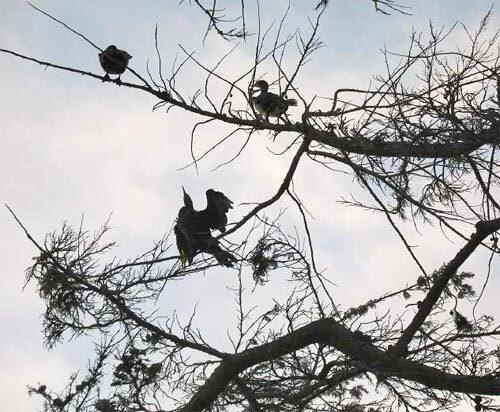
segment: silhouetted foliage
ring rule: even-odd
[[[207,209],[197,211],[187,193],[173,230],[180,255],[171,254],[171,232],[138,257],[121,263],[109,256],[114,243],[106,241],[107,224],[93,234],[64,224],[61,231],[50,234],[39,244],[11,210],[39,254],[27,272],[27,281],[35,284],[46,305],[43,322],[47,346],[84,334],[96,336],[95,358],[84,377],[72,376],[67,387],[59,393],[48,389],[48,382],[30,388],[30,393],[43,398],[45,411],[93,411],[107,412],[156,411],[322,411],[331,410],[348,412],[458,410],[465,402],[477,410],[499,410],[500,378],[499,325],[490,314],[477,314],[476,307],[483,293],[473,289],[474,273],[460,270],[465,261],[480,249],[489,252],[488,277],[493,256],[498,254],[497,233],[500,228],[498,149],[500,141],[500,70],[497,34],[488,35],[489,12],[475,31],[465,28],[466,40],[458,49],[447,44],[457,27],[447,32],[430,25],[428,34],[412,32],[408,50],[400,54],[384,50],[387,72],[376,76],[368,89],[339,88],[328,98],[311,97],[298,86],[297,76],[323,45],[317,35],[330,1],[313,2],[309,33],[285,33],[283,28],[291,3],[274,30],[248,26],[248,13],[258,13],[260,5],[241,1],[234,9],[222,1],[182,3],[203,11],[208,21],[205,38],[212,29],[224,41],[239,39],[255,51],[255,62],[244,72],[224,76],[217,65],[210,67],[179,46],[186,59],[174,62],[171,77],[164,76],[156,33],[159,75],[141,75],[128,65],[126,69],[136,81],[109,80],[117,85],[156,97],[155,109],[176,107],[204,118],[191,129],[192,144],[198,129],[213,121],[231,127],[231,131],[193,160],[194,166],[227,139],[244,135],[245,143],[231,161],[236,161],[252,135],[293,136],[292,142],[283,142],[281,154],[293,152],[291,163],[273,197],[256,203],[245,214],[236,206],[229,224],[226,215],[233,204],[222,192],[207,191]],[[370,200],[344,199],[343,204],[381,213],[405,247],[419,272],[412,284],[405,276],[402,287],[351,307],[341,307],[336,300],[328,271],[318,270],[306,205],[300,201],[291,184],[299,163],[309,160],[331,170],[333,178],[339,171],[349,173]],[[235,333],[228,327],[228,350],[207,341],[194,313],[184,324],[175,314],[162,313],[157,304],[168,283],[217,269],[222,265],[234,268],[225,270],[237,274]],[[432,272],[426,269],[398,225],[408,219],[418,227],[436,223],[456,241],[457,252]],[[273,221],[263,211],[288,195],[302,226],[294,232],[283,229],[280,215]],[[271,307],[247,305],[249,281],[255,293],[271,290],[276,272],[289,287],[285,297],[273,297]],[[176,82],[182,67],[192,64],[207,74],[194,95],[180,88]],[[108,80],[109,69],[105,76],[29,57],[10,50],[0,49],[4,54],[100,80]],[[253,92],[254,85],[267,94],[268,82],[262,82],[262,64],[272,64],[278,73],[271,100],[261,101]],[[408,13],[406,6],[393,0],[371,2],[380,13]],[[300,121],[293,121],[284,114],[295,103],[301,109]],[[296,64],[290,69],[283,64],[284,53],[294,53]],[[100,51],[88,38],[69,28]],[[218,62],[231,59],[231,51]],[[56,22],[68,25],[42,11]]]

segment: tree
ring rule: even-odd
[[[44,399],[45,410],[162,411],[176,407],[178,411],[226,410],[279,411],[359,411],[400,409],[413,410],[454,410],[464,400],[479,410],[499,410],[493,396],[500,395],[499,328],[492,316],[475,313],[476,295],[470,283],[475,274],[461,269],[466,260],[483,248],[490,254],[488,265],[497,253],[497,232],[500,228],[496,147],[500,140],[500,80],[497,36],[488,37],[489,12],[474,32],[464,28],[468,41],[458,49],[444,48],[456,29],[440,31],[431,25],[428,34],[413,32],[406,53],[384,52],[388,72],[375,77],[369,89],[339,88],[329,98],[311,97],[299,88],[298,75],[322,45],[318,33],[327,9],[336,7],[325,0],[317,3],[308,33],[284,33],[289,6],[273,30],[260,25],[260,3],[255,6],[256,17],[249,18],[251,6],[243,2],[236,8],[237,21],[215,2],[208,6],[196,0],[192,4],[208,16],[207,37],[212,30],[224,42],[236,37],[255,47],[255,64],[242,74],[221,75],[220,65],[233,56],[224,54],[215,66],[208,66],[181,46],[186,58],[176,63],[170,76],[163,75],[158,35],[155,31],[158,75],[128,69],[138,82],[122,81],[116,85],[156,97],[155,109],[180,108],[203,118],[192,127],[192,143],[200,128],[216,121],[230,128],[225,136],[192,160],[194,166],[227,139],[243,135],[245,144],[231,161],[237,162],[251,136],[266,133],[284,141],[281,154],[294,153],[287,172],[272,198],[259,202],[217,238],[237,258],[236,335],[230,336],[231,351],[209,344],[193,318],[183,325],[175,315],[167,317],[154,305],[169,283],[209,271],[222,270],[213,256],[200,254],[186,267],[172,250],[173,236],[169,232],[146,253],[125,262],[105,261],[114,243],[105,241],[108,223],[94,233],[67,225],[38,242],[11,209],[12,214],[38,251],[38,256],[27,272],[27,281],[35,282],[46,307],[43,330],[48,347],[89,332],[96,335],[95,359],[84,378],[73,376],[63,393],[50,392],[45,384],[30,389]],[[410,284],[406,276],[400,288],[351,308],[339,307],[328,272],[321,271],[315,257],[306,199],[303,204],[292,185],[299,164],[308,158],[336,174],[348,171],[368,196],[344,201],[348,205],[383,213],[421,272]],[[445,235],[458,239],[456,253],[430,273],[417,256],[400,226],[407,219],[418,228],[437,222]],[[301,108],[300,121],[262,117],[251,106],[249,87],[259,80],[267,66],[279,73],[277,84],[271,85],[284,98],[296,98]],[[247,308],[244,302],[250,272],[255,290],[268,288],[277,273],[287,277],[292,284],[285,299],[276,299],[274,307]],[[295,208],[304,232],[287,231],[281,219],[264,215],[267,208],[286,196]],[[184,66],[192,64],[207,74],[199,90],[190,97],[176,84]],[[106,76],[45,61],[2,48],[3,53],[101,81]],[[377,9],[385,13],[406,11],[393,1],[373,1]],[[33,6],[101,51],[92,41],[53,16]],[[288,53],[296,56],[295,64],[290,70]]]

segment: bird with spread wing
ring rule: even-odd
[[[232,207],[232,201],[226,197],[223,193],[210,189],[206,191],[207,207],[203,210],[195,210],[192,200],[183,188],[183,197],[184,205],[179,211],[176,225],[174,227],[177,245],[183,264],[186,262],[192,263],[193,259],[197,252],[204,252],[213,255],[221,266],[232,267],[236,259],[232,254],[222,249],[217,239],[212,236],[211,230],[218,230],[223,233],[227,224],[227,213]]]

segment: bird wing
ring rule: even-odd
[[[210,190],[206,192],[207,198],[207,207],[205,210],[205,217],[208,221],[207,224],[210,229],[217,229],[224,233],[227,222],[227,217],[226,215],[230,208],[232,210],[232,201],[228,198],[221,192]]]
[[[279,117],[285,113],[289,106],[293,106],[297,105],[296,99],[286,99],[276,94],[269,92],[261,92],[260,94],[252,99],[253,104],[255,109],[261,114],[268,116]]]
[[[258,112],[263,115],[269,115],[272,109],[273,105],[273,101],[272,94],[267,92],[262,92],[257,96],[253,97],[252,101],[255,109]]]
[[[231,208],[232,210],[232,203],[234,203],[221,192],[215,191],[214,192],[213,197],[213,201],[216,206],[216,207],[220,209],[222,213],[227,213]]]

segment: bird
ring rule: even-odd
[[[297,106],[297,99],[288,99],[268,91],[270,85],[264,80],[259,80],[252,85],[250,94],[251,100],[251,104],[258,113],[265,117],[266,120],[269,120],[269,117],[275,117],[279,118],[284,115],[290,106]],[[256,96],[254,94],[257,89],[260,93]]]
[[[179,210],[176,224],[174,230],[177,245],[183,265],[187,262],[192,263],[194,257],[197,252],[204,252],[213,255],[221,266],[232,267],[236,259],[232,254],[226,251],[221,248],[217,239],[212,236],[211,230],[225,231],[227,223],[227,213],[232,207],[232,201],[221,192],[210,189],[206,190],[207,206],[204,210],[198,211],[194,209],[194,205],[192,200],[183,187],[183,201],[184,205]]]
[[[127,68],[129,61],[132,57],[129,53],[123,50],[118,49],[115,45],[110,45],[103,51],[99,55],[99,61],[103,69],[106,73],[102,81],[106,81],[111,80],[109,74],[118,75],[117,82],[120,83],[120,75],[124,73]]]

